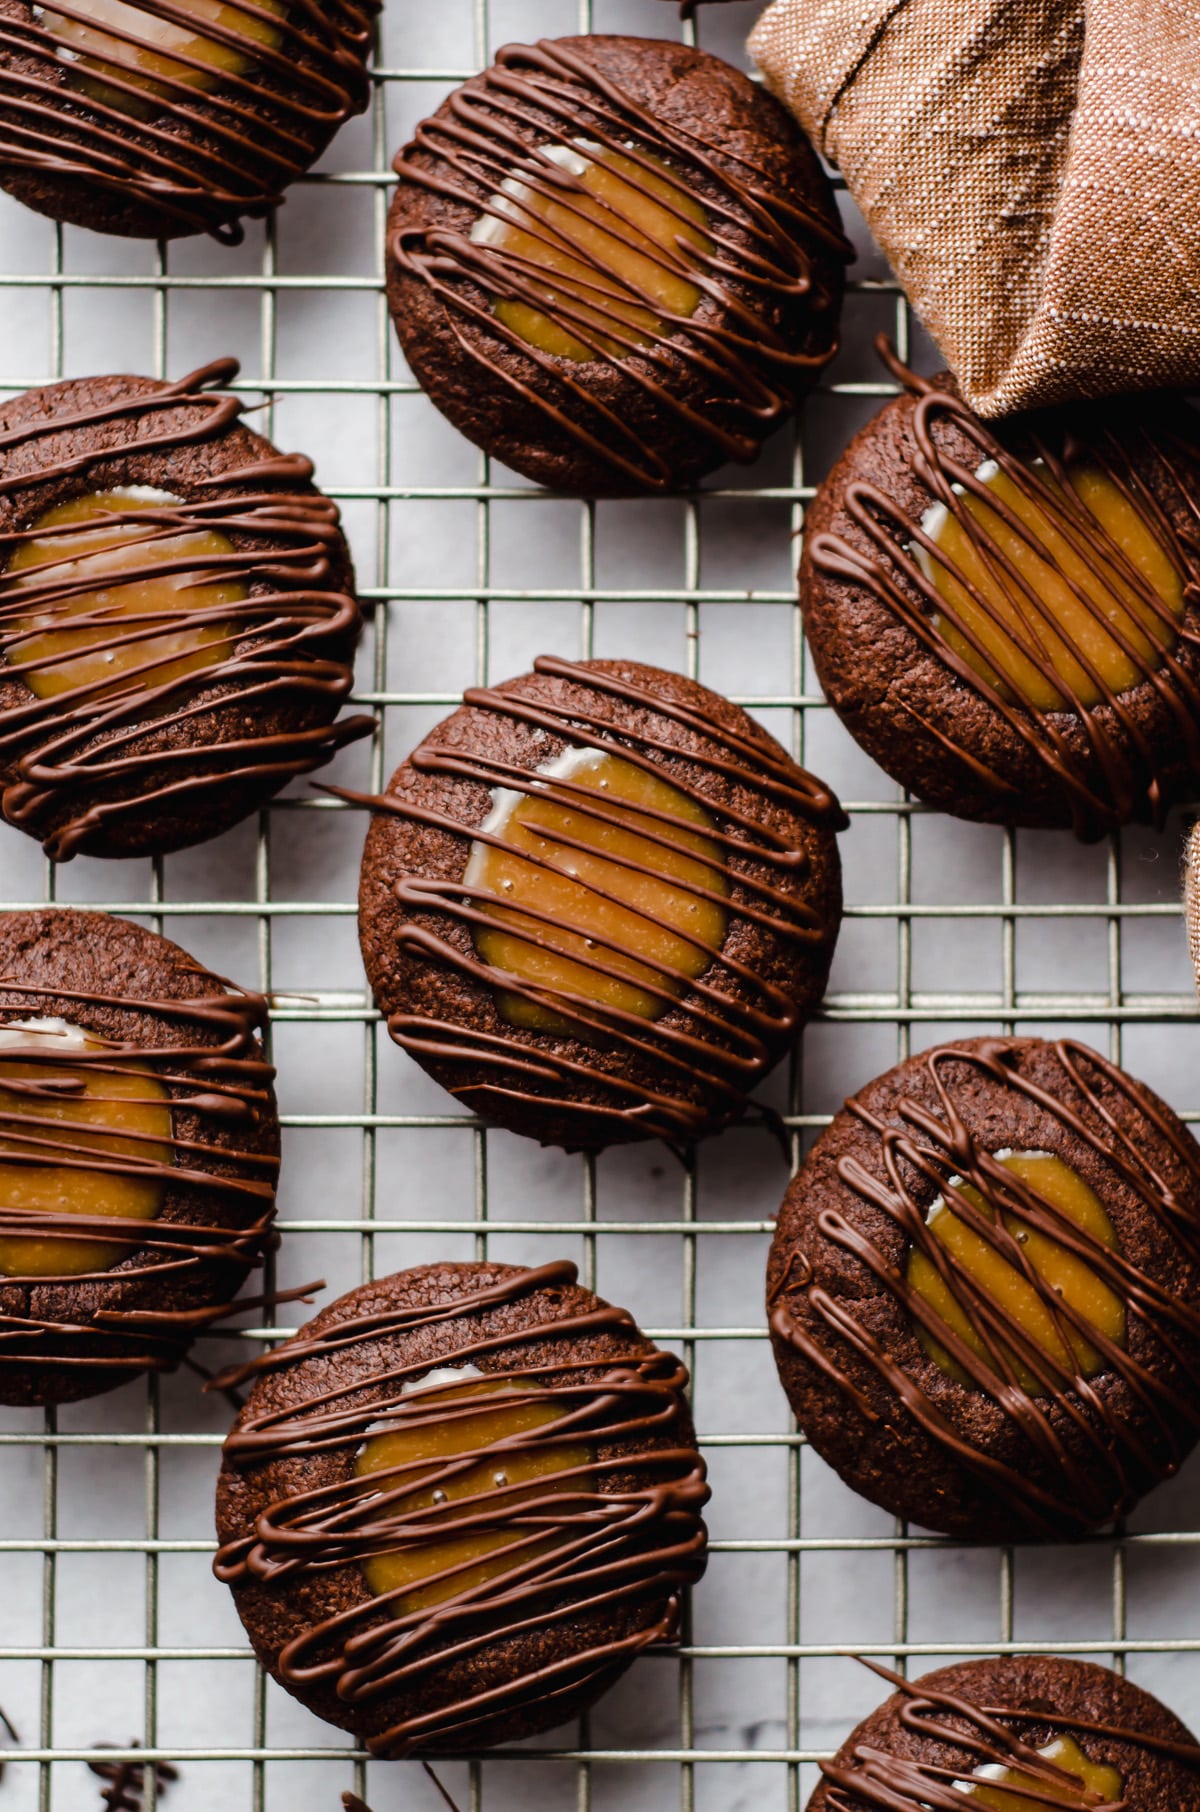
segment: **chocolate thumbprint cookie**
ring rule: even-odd
[[[468,1107],[545,1143],[584,1149],[646,1137],[684,1143],[738,1118],[752,1088],[789,1046],[822,995],[841,914],[840,870],[835,833],[846,822],[835,798],[740,709],[682,676],[628,662],[540,658],[529,676],[466,692],[464,706],[435,730],[394,775],[367,835],[360,890],[360,932],[367,975],[393,1038]]]
[[[943,1045],[907,1060],[851,1099],[816,1143],[781,1208],[769,1264],[768,1315],[780,1377],[800,1424],[815,1448],[853,1488],[895,1514],[952,1535],[990,1540],[1079,1535],[1128,1511],[1145,1491],[1177,1470],[1200,1431],[1200,1149],[1166,1105],[1096,1052],[1075,1041],[996,1037]]]
[[[1155,1697],[1106,1668],[1062,1657],[1015,1655],[960,1663],[909,1681],[872,1663],[865,1663],[897,1687],[895,1694],[858,1726],[832,1760],[821,1764],[822,1780],[809,1802],[807,1812],[959,1812],[963,1805],[1013,1812],[1200,1812],[1200,1749],[1190,1731]]]
[[[645,1648],[678,1639],[683,1591],[704,1570],[707,1487],[686,1404],[687,1370],[641,1334],[629,1315],[577,1286],[574,1266],[559,1262],[532,1269],[476,1262],[424,1266],[364,1285],[332,1304],[284,1345],[245,1368],[255,1386],[226,1443],[217,1499],[218,1577],[229,1583],[257,1655],[274,1678],[320,1716],[355,1733],[378,1756],[472,1749],[544,1730],[582,1712]]]
[[[469,439],[517,470],[558,489],[604,494],[686,487],[726,460],[749,461],[834,354],[847,247],[827,181],[806,139],[783,107],[724,61],[677,43],[617,36],[586,36],[507,46],[491,67],[454,92],[395,159],[399,183],[388,220],[388,298],[406,358],[429,397]]]
[[[350,561],[335,506],[314,487],[308,458],[282,454],[240,422],[242,403],[211,388],[236,375],[237,362],[225,359],[172,384],[128,375],[72,380],[0,404],[0,812],[55,857],[155,854],[192,844],[223,831],[369,727],[368,719],[334,720],[352,684],[352,659],[360,622]]]
[[[120,235],[160,239],[205,232],[229,244],[240,241],[242,217],[261,217],[282,200],[282,191],[314,162],[346,119],[365,108],[370,94],[366,66],[378,0],[66,0],[62,3],[0,0],[0,184],[27,205],[57,220]]]
[[[266,1003],[205,971],[179,947],[131,923],[94,912],[49,910],[0,914],[0,1403],[51,1404],[104,1392],[141,1373],[174,1369],[197,1331],[230,1311],[233,1298],[271,1241],[279,1142],[271,1069],[263,1054]]]
[[[921,380],[884,353],[905,389],[858,434],[822,486],[809,512],[800,580],[807,634],[825,694],[851,733],[894,779],[937,807],[969,819],[1032,827],[1070,827],[1089,840],[1132,820],[1160,824],[1168,805],[1195,786],[1200,770],[1200,436],[1195,417],[1177,397],[1111,398],[986,424],[963,403],[948,375]]]

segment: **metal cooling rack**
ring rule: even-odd
[[[174,376],[235,345],[265,432],[318,455],[318,475],[344,507],[372,617],[356,697],[379,721],[375,746],[339,756],[338,777],[374,788],[467,684],[523,670],[536,651],[630,653],[694,672],[758,714],[848,800],[847,916],[829,995],[798,1064],[765,1093],[785,1114],[795,1157],[851,1087],[937,1037],[988,1029],[1073,1027],[1200,1120],[1190,1049],[1196,1017],[1177,905],[1179,826],[1094,847],[957,825],[908,803],[844,737],[810,680],[790,575],[805,499],[849,434],[890,391],[868,349],[883,326],[907,356],[915,334],[887,269],[865,239],[847,305],[844,350],[791,442],[782,436],[753,471],[722,473],[699,496],[641,505],[569,504],[488,467],[424,405],[393,344],[380,278],[390,156],[418,119],[507,39],[588,29],[670,33],[672,10],[652,0],[389,0],[369,117],[343,132],[322,169],[239,254],[191,244],[156,251],[51,228],[11,205],[0,210],[0,391],[120,366]],[[1160,1691],[1194,1724],[1200,1709],[1196,1469],[1151,1499],[1128,1528],[1070,1550],[976,1550],[911,1534],[845,1491],[790,1429],[765,1340],[760,1293],[766,1242],[787,1169],[765,1132],[734,1132],[702,1149],[690,1170],[645,1149],[588,1161],[538,1151],[461,1115],[391,1047],[365,996],[351,941],[362,816],[300,787],[219,843],[157,863],[43,865],[34,845],[0,828],[0,905],[58,899],[131,913],[271,994],[286,1141],[279,1280],[328,1275],[331,1295],[372,1274],[436,1256],[577,1257],[584,1280],[630,1308],[694,1367],[697,1423],[714,1478],[713,1556],[679,1653],[647,1656],[578,1729],[439,1771],[464,1812],[681,1806],[683,1812],[796,1812],[813,1785],[816,1763],[880,1695],[878,1685],[838,1655],[848,1647],[915,1668],[1008,1647],[1096,1655]],[[21,1733],[0,1783],[2,1812],[99,1805],[92,1746],[180,1767],[167,1807],[335,1812],[347,1787],[380,1811],[433,1812],[437,1792],[414,1765],[371,1763],[263,1681],[209,1564],[212,1482],[227,1411],[186,1374],[46,1416],[7,1411],[0,1422],[0,1696]],[[737,62],[750,7],[734,5],[678,29]],[[265,1325],[197,1350],[211,1364],[278,1336]]]

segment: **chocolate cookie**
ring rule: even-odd
[[[394,160],[399,182],[388,220],[388,295],[405,356],[429,397],[468,438],[519,471],[558,489],[604,494],[687,486],[726,460],[750,461],[834,353],[847,247],[830,190],[810,146],[783,106],[712,55],[665,40],[586,35],[504,48],[490,68],[453,93]]]
[[[36,210],[60,221],[121,235],[164,239],[205,232],[230,245],[242,239],[241,219],[261,217],[282,200],[282,191],[314,162],[346,119],[365,108],[370,97],[366,66],[378,0],[119,0],[76,0],[63,11],[22,0],[0,0],[0,185]]]
[[[240,1373],[258,1380],[227,1441],[217,1499],[218,1577],[232,1585],[239,1612],[264,1667],[317,1714],[355,1733],[378,1756],[475,1748],[546,1729],[582,1712],[646,1647],[678,1638],[682,1592],[704,1569],[707,1486],[685,1401],[688,1375],[681,1361],[649,1343],[629,1316],[576,1285],[574,1266],[561,1262],[532,1269],[479,1263],[423,1266],[364,1285],[332,1304],[290,1340]]]
[[[800,581],[807,635],[825,694],[856,740],[897,781],[931,804],[965,818],[1022,826],[1066,827],[1089,839],[1133,820],[1161,824],[1167,805],[1194,786],[1200,762],[1200,446],[1194,415],[1172,397],[1117,398],[985,424],[961,400],[948,374],[924,381],[888,357],[906,388],[857,435],[822,486],[809,512]]]
[[[333,722],[352,685],[352,657],[360,623],[350,562],[335,507],[311,484],[312,464],[301,455],[284,455],[239,422],[243,404],[210,388],[237,375],[237,362],[227,358],[171,384],[127,375],[67,381],[0,403],[0,811],[55,856],[161,854],[223,831],[371,726],[369,718]]]
[[[266,1002],[208,973],[176,945],[133,924],[94,912],[45,910],[0,916],[0,1403],[47,1404],[98,1394],[144,1372],[174,1369],[198,1330],[228,1313],[238,1289],[271,1243],[279,1138],[270,1067],[262,1052]]]
[[[680,1143],[737,1119],[749,1092],[785,1050],[822,995],[841,914],[840,870],[834,833],[846,823],[835,798],[742,711],[689,679],[634,663],[540,657],[531,675],[466,693],[464,706],[435,730],[394,775],[367,836],[360,888],[360,934],[367,975],[393,1038],[460,1100],[503,1125],[551,1144],[583,1149],[652,1136]]]
[[[857,1727],[831,1762],[820,1764],[824,1779],[809,1801],[807,1812],[957,1812],[965,1793],[973,1802],[1020,1812],[1035,1805],[1046,1812],[1075,1812],[1084,1805],[1107,1812],[1200,1812],[1200,1748],[1186,1727],[1154,1697],[1106,1668],[1054,1656],[1007,1656],[951,1665],[910,1682],[868,1661],[867,1665],[897,1686],[896,1693]]]
[[[901,1064],[850,1100],[815,1145],[782,1206],[767,1273],[769,1318],[780,1378],[805,1434],[849,1485],[895,1514],[953,1535],[983,1539],[1076,1535],[1127,1512],[1147,1489],[1176,1471],[1200,1432],[1200,1406],[1194,1384],[1200,1349],[1200,1152],[1182,1124],[1149,1090],[1073,1039],[979,1038],[932,1049]]]

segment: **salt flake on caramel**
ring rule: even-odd
[[[945,563],[916,548],[923,571],[949,607],[935,624],[950,649],[1004,695],[1043,711],[1093,706],[1140,683],[1176,643],[1184,605],[1184,578],[1149,521],[1108,473],[1088,464],[1067,469],[1067,491],[1041,460],[1030,461],[1018,477],[989,458],[974,473],[978,490],[954,486],[960,506],[952,512],[940,501],[925,511],[921,528],[945,555]]]
[[[251,65],[255,46],[277,47],[281,33],[273,18],[283,18],[287,0],[253,0],[249,7],[226,0],[172,0],[172,11],[194,19],[194,26],[137,4],[137,0],[72,0],[70,16],[46,7],[42,16],[56,38],[58,55],[68,68],[71,82],[101,104],[135,116],[150,115],[153,101],[170,96],[170,84],[181,84],[209,92],[224,75],[242,75]]]
[[[69,1276],[109,1269],[133,1249],[129,1241],[76,1238],[62,1228],[46,1229],[46,1220],[76,1215],[133,1222],[154,1220],[163,1204],[163,1169],[171,1164],[172,1122],[167,1090],[139,1064],[132,1064],[103,1040],[64,1020],[38,1017],[0,1026],[0,1247],[0,1276]],[[26,1213],[39,1222],[39,1233],[21,1237],[10,1230]]]
[[[225,534],[198,521],[195,526],[157,525],[154,513],[186,508],[181,499],[148,487],[130,487],[76,497],[41,514],[18,542],[0,579],[0,627],[4,635],[4,659],[40,699],[85,689],[95,702],[135,684],[150,689],[213,667],[215,648],[230,644],[231,626],[219,613],[246,600],[246,583],[221,570],[237,563],[236,549]],[[32,600],[27,611],[20,607],[23,594]]]
[[[602,353],[613,356],[650,344],[667,329],[670,317],[691,318],[701,300],[691,253],[711,252],[707,213],[663,162],[647,153],[615,151],[583,139],[568,145],[549,145],[530,153],[526,177],[507,176],[470,233],[471,241],[505,253],[512,288],[527,287],[531,299],[500,298],[493,305],[497,319],[537,350],[576,361],[586,361]]]
[[[1044,1773],[1022,1765],[985,1764],[976,1769],[968,1781],[956,1782],[976,1805],[987,1807],[992,1812],[1050,1812],[1050,1808],[1111,1806],[1122,1802],[1123,1778],[1115,1767],[1091,1761],[1071,1735],[1059,1736],[1036,1753],[1048,1765]]]
[[[1015,1196],[1010,1207],[999,1207],[999,1225],[1020,1250],[1015,1255],[1007,1239],[996,1240],[989,1229],[997,1225],[997,1204],[973,1184],[957,1179],[929,1210],[927,1228],[949,1260],[951,1282],[944,1277],[931,1253],[915,1245],[908,1256],[907,1283],[985,1364],[1002,1351],[1022,1389],[1033,1393],[1047,1388],[1000,1333],[976,1324],[970,1296],[977,1291],[1015,1335],[1027,1338],[1062,1377],[1094,1375],[1105,1362],[1078,1322],[1119,1344],[1125,1340],[1124,1302],[1087,1259],[1045,1230],[1058,1213],[1097,1247],[1118,1250],[1117,1235],[1098,1197],[1058,1156],[1044,1152],[1000,1152],[995,1158],[1051,1210],[1037,1216],[1044,1224],[1035,1226]],[[918,1323],[920,1343],[946,1374],[961,1383],[971,1384],[970,1376],[928,1329]],[[972,1226],[962,1203],[983,1219],[983,1226]]]
[[[570,996],[651,1020],[662,1016],[687,983],[705,972],[724,939],[728,914],[720,899],[729,893],[711,817],[700,803],[657,774],[605,751],[571,748],[533,773],[530,792],[496,789],[492,811],[473,844],[464,879],[482,911],[499,926],[475,925],[476,951],[489,966],[525,981],[544,1001],[506,990],[499,995],[500,1011],[510,1023],[542,1031],[563,1030]]]
[[[544,1433],[567,1414],[568,1407],[532,1379],[489,1376],[469,1364],[433,1370],[404,1392],[385,1429],[369,1432],[354,1465],[358,1478],[381,1474],[380,1488],[391,1495],[381,1513],[397,1544],[365,1558],[364,1575],[373,1594],[393,1596],[392,1612],[402,1615],[466,1594],[547,1555],[571,1538],[570,1517],[550,1517],[556,1526],[543,1533],[542,1499],[591,1489],[586,1473],[595,1458],[583,1444],[546,1442]]]

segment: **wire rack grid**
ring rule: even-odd
[[[661,35],[677,28],[660,0],[445,0],[437,9],[389,0],[368,114],[242,251],[113,245],[0,210],[0,391],[120,366],[172,377],[235,344],[265,432],[317,453],[320,479],[344,507],[371,616],[356,696],[379,720],[374,744],[338,757],[337,776],[373,788],[467,684],[523,670],[535,652],[627,653],[686,669],[756,712],[848,800],[847,915],[829,994],[798,1061],[764,1091],[790,1127],[794,1160],[851,1087],[936,1037],[987,1029],[1080,1030],[1198,1120],[1187,1056],[1196,1014],[1177,917],[1178,824],[1160,838],[1133,832],[1095,848],[953,824],[908,802],[846,740],[809,679],[790,571],[810,485],[889,388],[868,349],[879,327],[929,365],[898,290],[862,233],[842,352],[795,434],[780,436],[754,471],[721,473],[696,496],[644,504],[568,504],[491,468],[429,411],[394,347],[380,281],[390,155],[415,122],[507,39],[593,28]],[[285,1138],[281,1283],[326,1273],[332,1290],[430,1256],[577,1257],[584,1281],[628,1306],[693,1367],[697,1423],[713,1477],[713,1558],[678,1651],[646,1657],[580,1728],[442,1771],[464,1812],[680,1805],[682,1812],[796,1812],[819,1760],[879,1695],[846,1648],[912,1667],[1012,1647],[1096,1655],[1163,1692],[1185,1716],[1200,1711],[1200,1644],[1187,1608],[1200,1583],[1200,1539],[1187,1472],[1124,1527],[1071,1550],[978,1550],[912,1533],[846,1493],[792,1430],[770,1364],[759,1297],[766,1240],[787,1169],[764,1132],[730,1132],[684,1167],[645,1150],[581,1160],[535,1150],[460,1114],[387,1043],[353,957],[354,892],[363,816],[299,786],[221,842],[162,862],[52,867],[14,831],[0,830],[0,906],[58,899],[132,914],[270,994]],[[99,1803],[100,1782],[84,1772],[96,1744],[180,1767],[168,1806],[332,1811],[348,1787],[381,1811],[438,1806],[436,1788],[411,1766],[370,1763],[261,1676],[209,1567],[212,1486],[225,1412],[186,1374],[56,1413],[7,1412],[0,1425],[0,1700],[19,1729],[0,1786],[0,1805],[48,1812]],[[748,7],[734,5],[677,29],[738,62]],[[264,1325],[200,1350],[212,1362],[279,1337]],[[147,1766],[144,1806],[167,1799]]]

